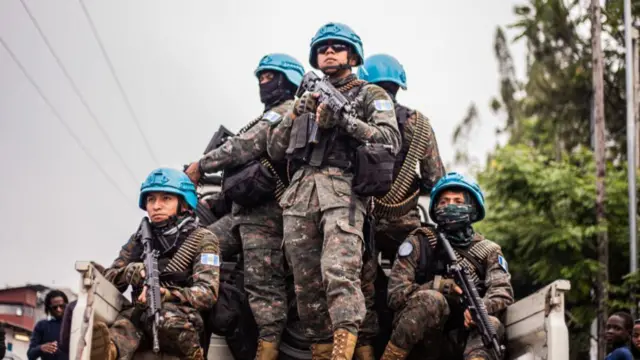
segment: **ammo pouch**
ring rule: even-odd
[[[253,160],[235,169],[229,174],[225,174],[222,186],[222,190],[225,197],[242,206],[247,207],[252,207],[264,201],[274,197],[277,183],[276,177],[258,160]]]
[[[310,113],[305,113],[298,117],[293,123],[288,147],[286,151],[286,156],[287,160],[306,163],[309,159],[311,147],[309,143],[311,140],[311,133],[315,124],[315,116]]]
[[[355,193],[361,196],[383,196],[390,190],[393,182],[393,174],[395,162],[395,157],[391,151],[391,146],[387,145],[372,143],[367,143],[357,148],[355,157],[354,176],[352,186]]]
[[[234,285],[227,282],[221,281],[219,285],[218,299],[209,313],[208,324],[213,332],[220,336],[227,336],[232,334],[238,325],[243,312],[243,305],[245,301],[245,294]]]

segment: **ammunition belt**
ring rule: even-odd
[[[418,112],[416,112],[417,119],[416,124],[415,131],[412,137],[408,152],[403,162],[399,173],[393,183],[389,192],[382,197],[374,199],[375,203],[374,214],[379,218],[395,218],[407,214],[415,205],[420,192],[418,188],[413,194],[407,194],[417,177],[415,170],[418,163],[424,155],[430,140],[433,136],[428,119],[424,117]]]
[[[196,228],[185,240],[170,261],[162,273],[171,273],[190,272],[190,267],[195,257],[201,243],[207,231],[203,228]],[[177,284],[170,282],[161,282],[161,286],[166,287],[177,286]]]
[[[276,185],[275,194],[276,201],[279,201],[282,195],[286,189],[286,187],[282,180],[269,160],[265,157],[264,157],[260,159],[261,164],[267,168],[271,174],[275,177],[276,181]]]

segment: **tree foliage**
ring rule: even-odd
[[[590,25],[587,4],[575,0],[528,0],[514,7],[516,22],[497,29],[493,46],[498,66],[499,93],[488,106],[503,119],[503,124],[495,130],[508,136],[507,144],[489,155],[486,167],[477,175],[485,193],[488,206],[487,218],[477,226],[486,236],[500,243],[509,261],[516,295],[520,298],[558,278],[570,279],[572,287],[567,299],[572,337],[572,358],[583,358],[588,350],[588,333],[590,324],[595,316],[594,287],[598,266],[596,248],[595,185],[595,167],[592,146],[592,103]],[[633,307],[631,297],[640,287],[640,274],[628,274],[628,190],[626,166],[626,135],[625,62],[622,0],[608,0],[603,11],[602,23],[605,81],[605,116],[607,136],[606,217],[605,229],[609,235],[611,311]],[[508,32],[514,32],[513,41],[526,43],[526,63],[515,64],[509,48]],[[477,125],[477,117],[467,115],[455,132],[458,136],[470,133],[469,128]],[[467,149],[459,146],[457,160],[468,158]],[[632,0],[633,15],[640,14],[640,0]],[[516,69],[521,66],[526,76],[520,80],[516,75]]]

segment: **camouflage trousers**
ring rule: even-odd
[[[376,241],[376,252],[363,265],[361,276],[361,285],[363,294],[365,298],[366,310],[366,315],[360,330],[358,341],[359,346],[372,344],[378,334],[379,328],[378,315],[375,308],[375,296],[376,298],[375,285],[378,262],[378,255],[381,251],[384,257],[389,259],[393,262],[395,255],[400,244],[407,238],[410,233],[421,225],[419,214],[417,209],[413,209],[408,213],[401,217],[391,219],[383,218],[377,220],[375,233]]]
[[[396,346],[409,351],[422,341],[424,349],[416,349],[418,353],[422,353],[420,358],[433,359],[446,359],[463,350],[464,359],[480,359],[495,360],[485,348],[479,333],[474,327],[469,331],[463,329],[462,318],[462,308],[457,309],[454,313],[444,295],[437,291],[421,289],[412,294],[404,308],[397,313],[394,320],[393,331],[390,341]],[[504,327],[497,318],[490,316],[489,318],[497,332],[500,339],[504,338]],[[457,335],[454,339],[449,335],[454,333],[458,335],[462,334],[462,342]],[[447,322],[452,320],[456,323],[452,324]]]
[[[204,330],[204,325],[201,316],[195,309],[170,303],[163,303],[160,315],[160,321],[158,329],[158,338],[161,352],[176,356],[182,359],[191,359],[200,348],[200,335]],[[109,329],[111,338],[117,346],[120,359],[131,360],[137,350],[152,349],[152,330],[151,323],[146,323],[138,329],[131,319],[135,309],[130,308],[121,312],[114,323]]]
[[[298,313],[304,327],[305,334],[313,343],[330,342],[334,330],[341,328],[357,335],[366,311],[364,297],[362,292],[360,277],[364,244],[362,230],[365,215],[360,211],[354,211],[355,221],[354,226],[349,225],[349,207],[331,207],[321,211],[317,191],[313,190],[309,197],[305,216],[295,215],[284,213],[284,243],[286,256],[293,270]]]
[[[282,212],[275,200],[250,209],[240,207],[234,204],[233,213],[225,216],[208,227],[220,241],[220,248],[224,259],[242,252],[244,263],[244,288],[248,295],[248,301],[259,330],[259,338],[271,342],[279,342],[286,325],[288,308],[285,277],[284,256],[282,248]]]

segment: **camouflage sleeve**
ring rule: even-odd
[[[284,115],[283,120],[276,125],[271,127],[269,130],[267,142],[267,150],[270,158],[276,161],[282,161],[285,157],[285,153],[289,145],[289,141],[295,116],[291,110]]]
[[[487,289],[484,297],[484,301],[488,314],[495,314],[505,309],[514,302],[514,298],[513,289],[510,280],[510,275],[508,272],[508,266],[499,246],[496,243],[496,249],[487,257],[486,264],[486,273],[485,284]]]
[[[442,160],[440,156],[437,142],[435,134],[429,120],[421,114],[418,115],[421,116],[427,121],[427,134],[428,132],[427,147],[424,156],[420,161],[421,187],[425,193],[429,193],[435,184],[441,177],[445,175],[445,169]],[[414,118],[419,114],[415,114],[411,117]]]
[[[199,161],[201,169],[207,173],[213,173],[231,167],[242,165],[256,158],[266,152],[267,133],[270,123],[267,121],[261,121],[244,133],[230,138],[217,148],[204,155]]]
[[[119,255],[113,262],[110,267],[105,270],[104,274],[105,278],[117,287],[119,291],[124,292],[129,285],[124,278],[125,269],[128,264],[135,262],[142,262],[143,246],[135,232],[129,239],[126,244],[122,246]]]
[[[393,264],[388,283],[388,305],[392,310],[397,311],[404,307],[410,295],[421,286],[415,282],[416,269],[418,265],[420,250],[420,243],[417,236],[413,235],[406,239],[401,246],[406,248],[408,243],[412,248],[411,252],[407,255],[403,256],[400,255],[400,249],[397,256]]]
[[[394,155],[400,150],[401,139],[397,123],[393,102],[384,89],[372,84],[367,84],[361,92],[364,96],[362,100],[365,119],[360,119],[356,118],[347,124],[346,131],[354,138],[362,142],[371,142],[392,145]]]
[[[177,298],[181,304],[187,304],[199,311],[209,310],[217,301],[218,297],[220,274],[220,259],[219,244],[217,239],[209,230],[201,229],[207,233],[201,242],[199,251],[193,261],[193,265],[192,286],[178,289],[172,289],[171,294]]]

